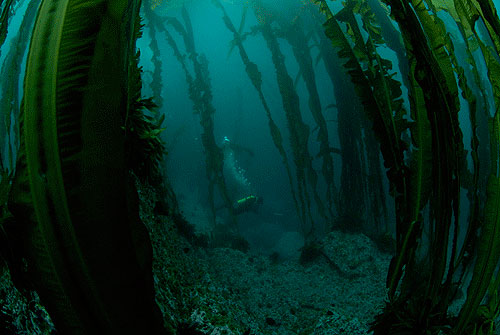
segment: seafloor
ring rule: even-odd
[[[352,235],[339,232],[331,232],[322,243],[325,255],[305,265],[300,264],[298,251],[284,261],[265,255],[260,255],[228,248],[194,248],[177,234],[174,224],[165,217],[153,215],[154,191],[144,187],[140,189],[143,202],[141,213],[143,220],[147,223],[152,234],[155,256],[154,271],[159,303],[165,315],[174,315],[178,322],[180,317],[187,334],[275,334],[279,335],[296,334],[352,334],[361,335],[367,333],[368,324],[383,305],[385,293],[385,279],[390,256],[379,252],[372,241],[363,234]],[[196,214],[186,213],[191,220],[197,220]],[[203,220],[201,214],[198,219]]]
[[[178,334],[210,334],[275,335],[300,334],[331,335],[368,334],[368,325],[383,305],[385,294],[385,280],[390,256],[379,251],[371,240],[363,234],[349,234],[337,231],[329,233],[321,243],[324,254],[304,264],[299,263],[299,251],[290,253],[285,260],[278,257],[226,248],[208,248],[194,247],[180,234],[174,221],[164,216],[154,214],[155,193],[152,188],[139,185],[139,193],[142,201],[141,216],[150,231],[154,250],[154,262],[153,267],[158,303],[167,321],[178,328]],[[22,296],[12,285],[8,273],[4,268],[0,284],[0,326],[8,326],[6,334],[51,334],[55,332],[49,317],[35,293],[28,293],[29,299]],[[197,213],[187,213],[191,220],[197,220]]]

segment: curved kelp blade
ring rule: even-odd
[[[462,308],[455,328],[456,334],[468,334],[467,327],[470,323],[475,315],[477,310],[487,291],[498,263],[500,252],[500,196],[499,189],[500,185],[498,177],[491,175],[488,185],[487,196],[488,196],[485,207],[485,216],[478,245],[478,253],[476,263],[474,267],[472,278],[467,291],[467,299]],[[495,121],[498,122],[498,116]]]
[[[61,334],[106,334],[125,333],[163,334],[163,328],[158,309],[154,302],[150,247],[146,229],[138,223],[137,202],[129,185],[124,153],[125,134],[123,128],[127,107],[128,75],[134,28],[139,2],[134,0],[124,1],[43,0],[34,28],[26,69],[20,152],[9,206],[24,231],[25,251],[28,262],[28,279],[39,293]]]
[[[375,31],[369,30],[369,38],[365,44],[351,8],[346,8],[334,17],[326,2],[321,0],[314,0],[327,20],[323,25],[325,29],[325,34],[331,41],[333,47],[337,48],[338,56],[344,60],[344,66],[354,85],[356,93],[362,101],[365,113],[373,123],[373,130],[380,144],[387,171],[387,175],[391,184],[391,192],[398,195],[396,200],[401,204],[406,204],[407,186],[407,178],[405,174],[407,168],[404,161],[404,154],[407,146],[402,139],[402,133],[407,130],[408,124],[404,117],[406,113],[401,98],[401,93],[400,83],[393,79],[393,75],[389,73],[392,67],[392,63],[380,57],[376,51]],[[344,34],[338,20],[348,22],[352,28],[352,36]],[[354,46],[349,42],[348,38],[353,41]],[[381,38],[378,33],[377,38]]]
[[[9,19],[10,17],[10,12],[12,8],[15,3],[13,0],[6,0],[6,3],[4,4],[3,9],[0,14],[0,46],[2,46],[6,38],[8,30]],[[1,8],[2,1],[0,1],[0,6]]]

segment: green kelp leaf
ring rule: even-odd
[[[157,178],[160,174],[160,163],[166,153],[165,144],[159,135],[163,131],[162,124],[165,116],[164,114],[157,120],[158,113],[157,110],[158,107],[152,98],[144,98],[141,96],[142,88],[142,78],[141,80],[142,69],[138,67],[139,59],[139,51],[131,60],[132,64],[129,74],[129,105],[127,114],[125,119],[126,145],[127,152],[126,155],[127,159],[126,164],[140,180],[152,179]]]
[[[432,134],[430,124],[427,115],[427,110],[425,104],[424,92],[416,82],[415,75],[415,71],[416,61],[410,61],[410,72],[411,92],[410,97],[412,125],[411,130],[412,141],[415,148],[411,153],[409,188],[411,190],[409,198],[411,213],[411,221],[421,222],[421,211],[429,199],[432,187],[432,175],[431,171],[432,163]]]
[[[474,28],[476,21],[480,16],[472,1],[464,0],[433,0],[433,4],[441,9],[446,11],[452,16],[456,23],[466,45],[467,62],[475,83],[480,92],[478,102],[468,86],[463,69],[457,66],[456,59],[454,65],[459,81],[459,85],[462,90],[463,97],[468,101],[472,131],[471,146],[472,150],[471,154],[473,163],[473,171],[469,189],[471,202],[470,217],[466,235],[466,241],[474,240],[476,232],[480,224],[480,206],[479,193],[484,193],[478,186],[485,184],[486,171],[487,160],[478,158],[487,156],[486,144],[479,146],[480,138],[485,144],[488,142],[484,124],[477,123],[476,119],[489,117],[489,103],[484,85],[483,75],[479,73],[477,64],[473,54],[480,47],[486,64],[488,69],[487,74],[493,89],[493,97],[496,104],[498,106],[500,95],[498,84],[495,84],[500,76],[500,69],[497,61],[492,55],[489,49],[484,46]],[[464,247],[461,251],[457,263],[458,265],[464,258],[465,253],[472,252]],[[479,118],[476,117],[476,111],[482,103],[481,109],[485,111],[479,115]],[[472,246],[474,243],[465,243],[465,245]],[[486,164],[480,164],[480,161]]]
[[[433,67],[434,74],[436,81],[440,86],[439,88],[442,96],[448,95],[447,101],[449,113],[452,110],[454,114],[459,108],[458,89],[454,73],[454,69],[451,63],[450,54],[454,54],[453,45],[441,20],[436,15],[430,15],[423,1],[412,1],[414,9],[423,28],[423,37],[426,40],[420,41],[421,47],[426,46],[431,53],[432,57],[429,61]]]
[[[475,22],[481,17],[487,28],[496,50],[496,54],[500,56],[500,38],[498,34],[500,33],[500,23],[493,4],[490,0],[453,0],[454,7],[448,3],[445,10],[452,16],[459,26],[469,47],[472,53],[476,42],[481,42],[480,38],[475,30]],[[492,52],[485,47],[488,51],[483,50],[483,55],[487,63],[494,61],[492,55],[486,55]],[[491,77],[489,81],[493,81]],[[495,90],[494,86],[494,93],[496,96]]]
[[[495,47],[497,55],[500,56],[500,21],[494,4],[492,0],[470,0],[475,5],[483,20]]]
[[[443,33],[445,37],[444,42],[449,54],[449,58],[453,66],[453,69],[458,79],[458,85],[462,92],[462,96],[466,101],[468,105],[470,119],[472,131],[471,143],[473,167],[472,179],[470,183],[469,191],[471,199],[471,208],[469,218],[470,223],[467,228],[467,240],[475,239],[473,235],[477,228],[479,221],[479,200],[478,196],[479,182],[479,162],[478,153],[479,139],[477,135],[476,113],[478,108],[476,96],[470,88],[466,78],[464,69],[460,65],[455,55],[453,45],[451,41],[450,36],[445,34],[446,30],[445,26],[441,19],[436,15],[434,15],[434,21],[436,25]],[[446,6],[441,7],[445,10],[448,10],[457,23],[462,36],[463,36],[467,46],[469,45],[469,40],[475,40],[475,36],[470,31],[470,25],[469,20],[473,20],[471,13],[463,13],[463,7],[457,11],[455,7],[455,2],[461,2],[459,1],[446,0]],[[462,247],[456,258],[452,255],[456,262],[455,267],[459,265],[463,259],[463,255],[467,251]],[[474,62],[474,58],[468,49],[466,49],[470,59]],[[448,278],[451,282],[451,276],[454,271],[449,271]],[[461,13],[462,21],[460,21],[459,12]],[[471,70],[477,72],[477,67]],[[464,165],[466,164],[466,160],[464,160]],[[457,236],[455,235],[455,244]],[[465,243],[466,246],[471,243]],[[467,19],[464,15],[468,15]]]
[[[338,53],[339,57],[347,59],[344,65],[355,87],[355,91],[362,101],[365,113],[373,123],[373,128],[379,143],[390,184],[391,194],[395,197],[398,223],[398,248],[400,252],[395,274],[389,274],[393,283],[391,288],[393,292],[401,275],[401,271],[416,243],[416,234],[412,233],[413,223],[408,222],[408,194],[414,190],[408,189],[408,169],[404,160],[404,153],[407,149],[407,145],[402,139],[402,133],[407,130],[408,126],[401,96],[401,84],[394,79],[392,74],[388,72],[392,67],[387,60],[383,60],[378,54],[376,48],[376,43],[382,43],[383,38],[377,34],[379,30],[367,28],[368,38],[365,42],[357,21],[353,14],[345,9],[340,18],[348,24],[347,34],[344,34],[336,18],[331,13],[325,1],[319,0],[314,2],[320,5],[320,10],[327,16],[327,21],[324,25],[326,34],[332,41],[332,45],[339,48]],[[376,26],[368,6],[354,6],[360,12],[365,13],[366,18],[362,19],[365,27]],[[346,6],[353,6],[349,2]]]
[[[500,63],[489,48],[480,40],[477,41],[481,49],[487,69],[487,74],[493,93],[493,97],[497,111],[500,107]]]
[[[467,298],[461,310],[456,324],[454,329],[454,333],[459,334],[468,334],[472,326],[475,328],[482,325],[481,317],[481,313],[486,311],[492,313],[491,316],[498,313],[498,301],[496,301],[498,288],[498,284],[500,280],[498,273],[495,281],[493,276],[497,267],[500,254],[500,181],[498,177],[498,167],[500,136],[500,114],[497,110],[494,117],[490,121],[490,127],[491,173],[488,180],[487,191],[487,197],[483,222],[481,226],[481,231],[477,246],[477,256],[473,271],[472,279],[468,287]],[[487,290],[489,291],[490,295],[487,302],[488,306],[479,306],[484,298]]]
[[[453,46],[448,42],[446,30],[442,31],[438,22],[434,20],[435,16],[429,14],[428,10],[422,1],[403,2],[386,0],[386,3],[391,6],[391,12],[400,27],[409,59],[413,57],[415,64],[411,64],[414,78],[410,88],[414,101],[412,107],[421,109],[412,111],[412,119],[425,123],[411,127],[413,142],[418,141],[421,146],[412,158],[410,180],[406,185],[406,200],[396,204],[398,220],[397,226],[398,254],[393,267],[394,271],[389,274],[390,296],[395,294],[403,266],[412,264],[410,259],[416,248],[419,228],[419,213],[427,201],[429,174],[421,169],[428,159],[428,148],[432,148],[432,175],[433,181],[432,194],[434,226],[431,241],[432,264],[431,269],[431,280],[427,287],[430,301],[435,302],[443,275],[445,272],[448,235],[453,216],[458,221],[458,201],[460,173],[463,150],[462,137],[458,122],[459,99],[454,71],[449,56],[453,51]],[[420,137],[429,127],[432,132],[432,147],[428,143],[428,138]],[[407,268],[407,273],[412,272],[411,268]],[[405,278],[411,280],[411,274]],[[422,194],[414,194],[418,190]]]
[[[454,331],[458,334],[466,334],[467,328],[472,318],[476,315],[476,311],[486,292],[498,263],[500,252],[500,180],[498,177],[491,175],[488,184],[484,221],[479,238],[477,259],[473,271],[472,278],[467,291],[467,298],[460,312],[458,320]],[[498,124],[498,116],[495,116],[496,122]]]
[[[410,223],[404,230],[405,235],[400,247],[398,255],[394,258],[387,276],[387,284],[390,296],[394,294],[402,275],[402,265],[408,262],[412,255],[419,229],[421,229],[422,216],[421,212],[428,201],[432,188],[432,176],[431,172],[432,162],[432,144],[431,133],[423,91],[417,83],[415,78],[416,62],[414,58],[409,58],[409,64],[410,102],[411,118],[410,131],[413,144],[415,148],[411,151],[409,171],[408,187],[409,191],[408,198],[408,219]]]
[[[377,55],[372,43],[369,51],[363,41],[359,28],[353,14],[346,11],[342,14],[349,23],[353,32],[355,46],[363,55],[358,58],[356,53],[344,34],[337,20],[330,11],[325,1],[318,0],[314,2],[320,5],[320,9],[328,19],[324,24],[326,36],[332,41],[333,46],[339,48],[338,56],[347,60],[344,65],[355,86],[356,92],[362,101],[366,113],[373,122],[374,131],[380,143],[392,190],[405,196],[406,182],[403,174],[405,167],[403,155],[405,147],[401,140],[401,134],[406,126],[402,118],[405,113],[401,104],[396,101],[400,99],[401,92],[396,81],[383,69],[387,67],[387,62]],[[362,69],[368,68],[366,72]]]
[[[0,19],[0,47],[2,46],[5,40],[7,35],[10,16],[12,8],[16,1],[12,0],[6,0],[6,1],[3,7],[3,11],[1,12]],[[0,3],[1,5],[1,0]]]
[[[24,88],[21,135],[21,145],[9,207],[24,232],[22,240],[28,262],[28,278],[39,294],[60,333],[67,334],[139,333],[164,333],[161,315],[155,303],[151,270],[151,247],[145,227],[140,225],[136,200],[128,182],[124,153],[124,120],[128,105],[127,90],[129,60],[135,50],[134,29],[140,1],[123,1],[43,0],[36,20],[27,61]]]
[[[453,184],[453,175],[458,177],[461,164],[461,156],[463,152],[462,136],[458,123],[458,111],[460,107],[458,95],[458,87],[456,82],[453,63],[450,55],[454,52],[452,44],[441,21],[434,15],[430,15],[423,2],[413,3],[414,11],[412,11],[405,7],[402,12],[406,9],[408,14],[405,18],[405,23],[398,21],[405,33],[407,44],[411,44],[417,61],[416,79],[423,89],[434,138],[439,138],[439,142],[433,143],[435,156],[435,162],[441,166],[436,166],[436,171],[450,171],[439,182],[442,189],[438,189],[437,198],[443,200],[447,207],[452,202],[458,192],[446,190]],[[451,194],[453,198],[440,198],[440,194]],[[440,109],[430,107],[437,102],[441,103]],[[450,212],[443,212],[443,217],[450,217]],[[441,143],[442,148],[438,149],[434,144]],[[411,15],[413,12],[416,16]]]

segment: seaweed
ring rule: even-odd
[[[273,119],[272,114],[262,90],[262,76],[258,69],[257,65],[250,60],[246,51],[243,45],[244,38],[242,32],[244,25],[246,14],[246,9],[244,10],[242,19],[238,31],[236,29],[221,3],[217,0],[213,0],[216,6],[222,10],[223,14],[223,20],[226,26],[233,34],[234,38],[231,44],[231,48],[229,54],[236,45],[238,48],[240,56],[245,66],[246,72],[254,87],[257,91],[259,95],[259,98],[267,116],[268,122],[273,143],[277,149],[281,157],[287,173],[292,197],[297,212],[299,212],[299,208],[292,175],[287,155],[283,145],[283,141],[281,132]]]
[[[465,71],[458,63],[452,41],[431,3],[420,1],[403,2],[397,1],[385,1],[391,8],[393,17],[400,26],[409,66],[410,115],[405,112],[399,99],[401,93],[397,83],[389,75],[390,65],[377,54],[376,46],[385,44],[378,26],[374,25],[373,15],[364,1],[348,1],[337,15],[333,15],[324,1],[316,1],[326,16],[325,32],[339,50],[339,56],[347,59],[345,66],[365,107],[365,112],[372,121],[375,134],[379,141],[396,203],[397,255],[392,259],[387,279],[389,298],[385,310],[376,320],[372,328],[378,334],[420,328],[432,332],[450,328],[453,321],[446,317],[447,310],[455,291],[457,269],[471,265],[466,254],[477,248],[480,255],[474,270],[474,279],[469,287],[470,295],[459,318],[458,329],[465,330],[473,315],[472,310],[478,306],[485,293],[498,260],[496,248],[492,242],[496,237],[496,203],[497,185],[494,178],[490,178],[484,227],[479,240],[476,244],[474,234],[481,220],[478,147],[479,143],[476,114],[478,107],[475,95],[467,82]],[[472,134],[471,140],[473,171],[468,180],[463,180],[466,169],[462,135],[458,122],[459,100],[459,88],[468,105]],[[466,241],[460,246],[458,239],[459,224],[460,188],[470,184],[471,210]],[[479,42],[485,56],[493,86],[496,80],[492,74],[494,61],[486,46]],[[490,145],[492,152],[492,174],[498,170],[496,149],[499,145],[495,142]],[[422,244],[422,231],[428,229],[428,244]],[[429,220],[425,223],[422,212],[429,205]],[[411,134],[411,143],[405,143],[402,136],[406,133]],[[363,34],[354,13],[360,15],[363,26]],[[495,315],[497,308],[493,303],[488,310],[491,315]],[[422,291],[425,301],[414,295],[415,291]],[[429,267],[418,261],[417,257],[427,260]],[[343,31],[338,21],[346,23]],[[423,277],[415,280],[419,271]],[[464,278],[462,270],[458,283]],[[497,130],[491,130],[492,138]]]
[[[337,128],[340,144],[340,149],[337,153],[341,156],[341,173],[340,178],[341,182],[338,193],[336,196],[337,217],[354,217],[356,214],[360,219],[364,219],[366,206],[365,199],[366,172],[364,171],[362,160],[364,158],[363,149],[362,136],[363,130],[361,118],[362,105],[358,100],[352,83],[344,80],[346,74],[343,70],[342,63],[320,25],[316,29],[317,37],[317,43],[319,50],[317,61],[322,60],[325,66],[326,71],[332,83],[336,104],[335,106],[337,114]],[[339,220],[334,220],[331,224],[335,224]],[[321,21],[318,16],[317,21]],[[336,153],[332,149],[331,153]]]
[[[21,24],[17,33],[13,38],[11,43],[12,47],[8,51],[1,69],[1,78],[3,78],[2,86],[3,90],[0,100],[2,119],[2,127],[0,127],[0,141],[2,148],[7,148],[8,152],[3,157],[6,161],[1,164],[8,164],[9,170],[14,170],[16,152],[19,146],[19,134],[17,124],[19,118],[20,108],[20,103],[19,80],[20,82],[22,60],[27,50],[30,35],[36,15],[38,4],[36,1],[32,1],[28,5],[24,14]]]
[[[33,32],[27,61],[20,121],[21,142],[12,189],[9,196],[9,209],[13,214],[22,238],[19,246],[28,261],[28,270],[24,278],[36,289],[60,333],[66,334],[124,332],[164,333],[160,311],[155,303],[151,270],[151,246],[147,232],[140,222],[135,191],[129,183],[128,168],[125,163],[125,121],[133,94],[130,90],[137,78],[131,75],[130,68],[136,66],[134,60],[137,31],[139,1],[92,1],[70,0],[61,1],[43,0],[40,6]]]
[[[149,46],[152,52],[152,57],[151,61],[154,67],[152,78],[151,86],[153,94],[155,98],[155,103],[158,107],[158,109],[162,109],[163,103],[162,90],[163,86],[161,77],[162,73],[162,66],[161,55],[158,43],[157,34],[157,29],[153,15],[152,10],[150,6],[144,6],[145,17],[147,17],[151,21],[148,27],[150,42]]]
[[[366,2],[370,7],[376,21],[380,27],[380,32],[384,39],[386,46],[395,52],[398,62],[399,69],[401,74],[403,84],[407,87],[410,87],[408,80],[409,66],[405,47],[402,40],[400,32],[395,28],[389,16],[389,9],[382,4],[379,0],[366,0]]]
[[[153,180],[159,176],[160,163],[166,153],[165,145],[161,138],[161,133],[166,129],[162,127],[165,115],[158,116],[156,98],[142,98],[142,81],[141,79],[142,69],[138,67],[139,57],[140,56],[138,51],[132,61],[132,65],[130,68],[129,106],[125,121],[124,130],[125,130],[127,166],[142,180],[148,179]]]
[[[8,31],[8,27],[10,16],[14,6],[17,2],[13,0],[6,0],[4,4],[3,5],[3,10],[1,11],[0,18],[0,47],[2,46],[5,41]]]
[[[373,124],[373,131],[380,144],[381,150],[390,184],[390,191],[396,199],[397,220],[402,220],[406,211],[407,198],[408,170],[404,160],[404,154],[407,149],[407,144],[402,139],[402,134],[408,129],[408,122],[403,118],[406,114],[401,97],[400,83],[395,80],[389,72],[392,67],[391,62],[380,57],[376,50],[376,45],[384,43],[379,29],[373,21],[373,15],[366,3],[351,1],[347,2],[344,9],[334,16],[325,1],[318,1],[319,9],[327,17],[324,26],[326,35],[331,41],[333,46],[338,49],[339,58],[345,59],[343,65],[351,79],[356,93],[360,98],[364,108],[365,114]],[[354,16],[354,11],[361,14],[365,31],[369,34],[365,44],[358,23]],[[342,30],[339,20],[345,22],[348,29],[346,33]]]
[[[426,65],[430,75],[425,78],[417,79],[424,92],[424,99],[426,104],[431,128],[433,165],[432,176],[434,184],[431,205],[431,224],[435,225],[429,229],[432,231],[428,258],[431,263],[431,274],[427,287],[429,298],[445,313],[451,297],[452,280],[456,270],[458,232],[459,224],[459,199],[464,159],[464,153],[462,135],[458,123],[458,112],[460,108],[458,100],[458,89],[454,72],[460,73],[462,69],[457,67],[453,44],[446,32],[443,22],[435,15],[431,14],[423,3],[414,4],[415,11],[422,25],[429,51],[422,54],[416,51],[417,63],[423,63],[422,59],[426,57]],[[431,101],[435,102],[438,98],[442,104],[439,109],[430,107]],[[459,76],[459,85],[467,95],[466,84]],[[470,107],[474,109],[475,102],[471,96],[466,96],[469,100]],[[448,254],[448,247],[451,241],[451,253]],[[452,260],[447,265],[447,256]],[[421,46],[417,51],[423,51]]]
[[[308,151],[309,131],[309,126],[303,122],[301,112],[299,106],[299,97],[293,85],[293,81],[289,74],[285,65],[283,52],[282,54],[276,35],[273,32],[270,21],[260,24],[259,29],[266,42],[271,54],[276,73],[278,85],[282,99],[283,106],[287,121],[287,125],[290,133],[290,139],[296,170],[296,175],[298,202],[300,207],[300,218],[304,235],[307,238],[311,237],[314,230],[314,223],[311,212],[311,202],[308,190],[308,184],[313,188],[313,192],[316,192],[317,175],[312,166],[312,158]],[[262,16],[260,12],[264,10],[261,6],[262,4],[255,2],[254,7],[257,16]],[[310,228],[306,227],[309,220]]]
[[[215,190],[215,186],[218,187],[220,194],[229,213],[230,219],[234,227],[236,227],[236,217],[233,213],[233,205],[226,186],[223,173],[223,166],[224,158],[222,150],[216,143],[214,135],[214,115],[216,111],[212,103],[212,96],[211,87],[208,69],[208,61],[203,54],[198,54],[195,47],[194,36],[189,14],[184,6],[182,9],[182,17],[184,21],[184,26],[177,18],[167,17],[165,20],[183,39],[187,54],[187,59],[189,59],[193,67],[194,74],[192,74],[188,68],[185,56],[181,54],[176,42],[159,17],[151,12],[147,13],[151,24],[155,24],[159,30],[164,32],[168,42],[173,51],[176,58],[180,63],[185,74],[189,90],[189,97],[193,103],[193,107],[194,113],[199,115],[200,121],[203,131],[201,135],[202,142],[206,155],[206,171],[209,184],[209,201],[211,208],[213,225],[215,226],[215,220],[216,212],[214,200]]]
[[[299,65],[299,73],[304,81],[309,95],[308,105],[316,124],[316,128],[318,132],[316,140],[320,143],[320,147],[318,157],[322,159],[322,173],[324,181],[326,185],[326,196],[328,213],[331,218],[333,215],[333,208],[337,194],[336,188],[334,184],[334,167],[332,158],[330,152],[329,135],[318,92],[312,58],[310,52],[308,45],[308,38],[305,33],[305,29],[299,16],[293,20],[278,16],[277,21],[281,29],[281,34],[288,42],[291,45],[293,53]],[[320,215],[326,218],[323,202],[316,192],[317,186],[317,178],[312,175],[310,180]]]

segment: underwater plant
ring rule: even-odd
[[[279,34],[291,45],[293,53],[299,65],[299,76],[304,80],[309,96],[308,105],[316,125],[317,135],[316,139],[320,144],[319,153],[315,156],[322,159],[322,173],[326,186],[326,203],[329,217],[333,216],[334,205],[337,195],[337,190],[334,181],[334,167],[330,147],[329,136],[325,117],[324,117],[315,76],[312,58],[308,44],[308,37],[301,19],[298,17],[294,20],[290,20],[279,15],[276,18],[280,28]],[[316,178],[311,174],[310,180],[313,190],[313,192],[320,216],[325,217],[323,202],[316,191]]]
[[[38,6],[38,2],[33,1],[28,4],[18,31],[11,42],[12,46],[5,57],[0,73],[3,80],[2,85],[2,92],[0,100],[0,104],[3,116],[0,129],[0,141],[2,149],[7,151],[4,157],[5,161],[3,164],[8,166],[9,170],[14,171],[16,150],[19,146],[19,134],[17,122],[19,118],[20,108],[20,87],[19,83],[21,74],[22,60],[27,50],[30,35],[35,19]]]
[[[448,11],[458,24],[466,43],[469,71],[473,73],[477,88],[484,93],[477,71],[470,68],[476,61],[470,49],[475,42],[481,50],[497,105],[497,61],[492,58],[492,47],[487,47],[475,31],[474,22],[480,18],[485,24],[498,56],[497,40],[498,17],[494,13],[491,1],[383,1],[390,6],[392,19],[396,21],[401,32],[408,62],[409,115],[404,109],[398,82],[392,78],[390,64],[379,56],[376,46],[386,44],[381,35],[382,29],[374,20],[375,16],[365,1],[346,1],[339,13],[333,14],[326,1],[315,1],[326,16],[325,32],[338,50],[339,56],[346,59],[345,67],[365,108],[365,113],[372,120],[375,134],[379,142],[396,206],[396,230],[397,250],[387,276],[388,298],[386,307],[371,327],[375,334],[412,333],[418,328],[424,333],[452,332],[453,334],[478,333],[491,326],[491,321],[485,321],[483,312],[494,318],[496,314],[496,278],[493,273],[499,259],[498,238],[498,166],[498,112],[489,120],[490,134],[485,136],[485,117],[477,118],[478,105],[475,93],[468,82],[466,72],[455,55],[454,43],[436,9]],[[471,150],[472,172],[468,171],[462,133],[457,115],[460,110],[459,91],[467,104],[471,126]],[[464,273],[467,268],[473,268],[472,280],[468,286],[468,296],[457,319],[448,318],[448,307],[455,293],[455,286],[464,284]],[[479,133],[482,141],[482,154],[489,145],[491,170],[487,185],[479,180],[481,165],[488,162],[478,159]],[[470,212],[468,222],[462,222],[459,211],[461,186],[469,190]],[[491,295],[481,313],[476,312],[488,290]],[[463,228],[466,232],[464,241],[459,241],[458,234]],[[411,144],[404,139],[405,132],[411,134]],[[429,208],[427,219],[422,216],[424,208]],[[346,28],[342,29],[340,22],[346,22]]]
[[[162,66],[161,55],[158,42],[157,35],[157,27],[153,24],[148,25],[148,30],[149,36],[151,41],[149,45],[152,52],[153,53],[151,61],[154,67],[153,71],[152,76],[151,86],[156,105],[161,109],[163,105],[162,90],[163,86],[161,78],[162,72]],[[145,5],[143,8],[146,16],[151,18],[151,10],[152,10],[150,6]]]
[[[300,260],[305,263],[321,257],[342,277],[348,277],[322,250],[317,238],[319,218],[334,227],[354,233],[376,231],[378,246],[393,255],[386,278],[387,301],[370,328],[376,334],[493,334],[500,311],[500,135],[500,21],[491,0],[347,0],[343,3],[318,0],[307,2],[291,1],[301,12],[279,12],[261,0],[245,1],[242,18],[237,29],[221,1],[213,0],[232,39],[229,52],[237,48],[247,76],[257,92],[273,142],[285,167],[291,194],[305,239]],[[153,98],[143,98],[141,75],[135,43],[141,29],[138,0],[47,0],[30,2],[13,47],[4,56],[2,83],[0,139],[2,143],[0,194],[0,252],[18,286],[38,290],[60,333],[168,333],[154,300],[150,240],[138,217],[138,199],[129,171],[142,180],[158,182],[163,178],[160,163],[166,152],[161,138],[165,116],[155,112],[163,104],[161,44],[163,35],[184,73],[193,109],[201,126],[212,219],[215,226],[215,198],[218,191],[234,225],[214,228],[212,241],[196,236],[195,229],[181,216],[174,196],[163,190],[169,203],[156,202],[154,209],[156,215],[169,215],[182,235],[191,243],[249,250],[248,242],[235,233],[236,218],[224,175],[224,151],[215,141],[215,106],[207,56],[197,51],[190,13],[181,1],[165,2],[165,7],[177,7],[180,17],[159,16],[162,1],[153,1],[144,7],[151,41]],[[281,115],[274,113],[261,73],[245,49],[246,37],[258,35],[264,40],[271,59],[287,133],[278,128]],[[19,77],[30,25],[40,3],[28,53],[21,113],[18,117]],[[335,103],[325,107],[320,93],[318,61],[322,61],[333,88],[328,98]],[[4,43],[11,14],[18,2],[5,0],[0,18],[0,46]],[[450,306],[461,290],[468,292],[457,315],[450,314]],[[258,24],[247,34],[244,30],[250,7]],[[302,88],[308,100],[310,116],[300,107]],[[339,179],[333,174],[336,162],[342,165]],[[385,190],[387,186],[394,203],[388,206]],[[395,211],[395,224],[391,227],[388,211]],[[234,157],[226,156],[226,163],[234,169]],[[299,70],[293,81],[291,63]],[[276,320],[268,317],[267,324],[277,326]],[[398,65],[387,56],[392,50]],[[193,331],[181,325],[179,332]],[[176,40],[180,35],[184,48]]]
[[[9,197],[9,209],[14,216],[17,236],[12,237],[23,242],[15,247],[27,261],[27,272],[20,268],[14,271],[22,274],[22,281],[35,288],[54,321],[58,332],[68,334],[134,332],[165,333],[160,312],[154,301],[153,280],[151,273],[151,246],[148,234],[139,219],[136,194],[129,178],[125,155],[127,138],[124,129],[136,85],[132,69],[137,66],[135,60],[135,40],[140,29],[138,15],[140,1],[91,1],[71,0],[61,1],[43,0],[39,9],[32,36],[27,60],[23,100],[20,121],[20,145],[12,188]]]
[[[221,196],[228,211],[234,228],[236,225],[236,217],[233,213],[232,201],[229,196],[224,178],[223,169],[224,156],[221,149],[216,143],[214,135],[214,118],[215,109],[212,103],[212,98],[211,87],[208,69],[208,62],[205,56],[197,53],[195,46],[193,30],[188,11],[183,6],[182,11],[182,17],[184,21],[184,26],[177,18],[167,17],[165,20],[183,39],[187,54],[187,57],[181,54],[176,42],[164,25],[161,18],[151,11],[146,11],[149,22],[155,25],[166,34],[167,41],[174,52],[175,57],[181,65],[186,77],[189,89],[189,96],[193,104],[193,109],[195,114],[199,114],[200,120],[200,124],[204,130],[201,136],[206,155],[206,171],[209,182],[209,201],[211,208],[213,225],[215,226],[216,209],[214,199],[216,185],[219,190]],[[189,71],[186,58],[190,60],[193,68],[194,75]]]
[[[2,8],[0,15],[0,47],[2,46],[5,41],[7,35],[10,16],[17,1],[12,0],[8,0],[3,3],[0,3],[0,8]]]
[[[161,161],[166,153],[165,145],[161,138],[161,133],[165,130],[162,126],[165,116],[157,112],[158,107],[152,98],[143,98],[141,94],[142,90],[142,81],[141,79],[142,69],[138,67],[139,53],[138,51],[133,60],[134,65],[130,67],[130,86],[129,108],[126,116],[124,125],[126,141],[125,145],[127,149],[126,155],[127,159],[126,165],[142,180],[149,178],[157,178],[160,173],[159,169]],[[138,22],[137,27],[141,26]],[[136,38],[141,37],[138,34]]]
[[[283,136],[272,116],[271,111],[262,90],[262,75],[259,71],[257,65],[250,60],[246,51],[243,45],[243,41],[245,38],[243,35],[243,31],[247,9],[245,7],[238,32],[236,29],[221,3],[217,0],[213,0],[216,6],[220,8],[223,12],[223,20],[227,28],[233,33],[234,39],[232,42],[232,47],[237,46],[239,51],[240,56],[245,66],[245,70],[254,87],[257,91],[259,95],[259,98],[264,109],[267,117],[273,143],[277,149],[282,159],[286,171],[290,186],[290,189],[293,201],[298,214],[299,214],[299,208],[297,200],[296,192],[290,167],[287,154],[283,145]]]
[[[323,201],[318,194],[318,176],[312,165],[313,158],[309,152],[309,143],[310,129],[308,125],[304,122],[300,108],[299,96],[294,86],[294,82],[288,72],[285,62],[285,58],[282,52],[273,24],[276,20],[276,14],[266,7],[265,3],[257,0],[250,2],[255,14],[259,21],[259,25],[254,29],[253,33],[260,32],[264,38],[271,54],[276,73],[276,77],[289,132],[290,141],[295,169],[296,197],[298,206],[299,218],[301,222],[303,234],[307,238],[311,238],[314,232],[315,226],[314,219],[311,210],[312,203],[310,193],[312,192],[318,212],[323,219],[327,218]]]

